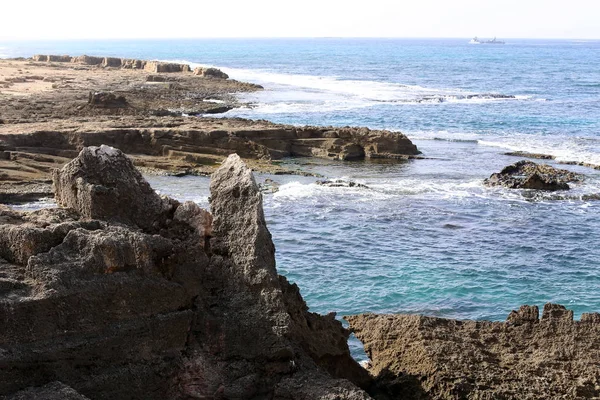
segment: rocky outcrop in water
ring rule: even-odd
[[[273,243],[264,219],[261,195],[252,174],[237,155],[230,156],[214,175],[211,184],[211,214],[192,203],[182,203],[156,195],[121,151],[104,146],[84,149],[78,157],[53,175],[58,204],[70,207],[23,213],[0,207],[0,395],[17,400],[40,392],[46,398],[101,399],[339,399],[362,400],[370,397],[355,385],[368,386],[370,377],[350,356],[346,341],[349,333],[334,317],[310,313],[297,287],[276,273]]]
[[[560,190],[569,190],[568,182],[577,182],[583,180],[583,176],[564,169],[557,169],[551,166],[543,164],[537,164],[533,162],[523,160],[504,168],[501,172],[493,174],[483,182],[489,186],[502,186],[513,189],[531,189],[551,191]]]
[[[368,314],[346,317],[352,330],[363,343],[371,362],[369,369],[377,381],[370,393],[377,399],[575,399],[599,398],[600,394],[600,348],[597,343],[600,336],[600,314],[583,314],[580,321],[573,321],[573,312],[560,305],[546,304],[540,320],[538,306],[524,306],[510,314],[506,322],[461,321],[414,315],[382,315]]]
[[[314,183],[320,186],[333,187],[361,188],[368,189],[368,186],[357,182],[344,180],[340,179],[327,179],[325,180],[318,180]]]

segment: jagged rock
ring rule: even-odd
[[[548,303],[544,305],[542,316],[542,320],[560,320],[573,321],[573,310],[567,310],[563,305],[555,304]]]
[[[567,170],[555,168],[544,164],[540,165],[530,161],[523,160],[506,167],[499,173],[493,174],[483,182],[489,186],[503,186],[509,188],[545,190],[549,191],[562,190],[568,190],[569,186],[567,182],[577,182],[583,180],[582,176]]]
[[[64,209],[60,210],[40,210],[24,215],[11,211],[8,207],[0,206],[0,256],[6,260],[21,265],[25,265],[31,256],[39,253],[48,251],[62,242],[67,234],[72,230],[79,228],[90,229],[99,229],[99,224],[94,221],[80,221],[77,214]]]
[[[363,184],[352,181],[347,181],[339,179],[335,179],[329,180],[330,179],[326,180],[317,180],[315,183],[320,186],[335,187],[348,187],[353,188],[351,187],[362,188],[368,188],[368,186]]]
[[[573,312],[555,304],[546,304],[540,320],[538,306],[523,306],[517,311],[511,312],[506,322],[473,321],[461,321],[415,315],[382,315],[368,314],[346,317],[358,339],[362,341],[371,362],[370,371],[375,377],[376,382],[370,392],[375,398],[388,399],[400,398],[407,399],[551,399],[568,398],[572,399],[597,398],[600,394],[600,376],[597,365],[600,361],[600,349],[596,343],[600,333],[600,314],[584,314],[580,321],[573,321]]]
[[[271,337],[272,342],[267,346],[275,352],[274,356],[290,359],[294,352],[280,339],[288,330],[291,319],[284,306],[282,293],[278,283],[278,277],[275,266],[275,249],[265,221],[262,205],[262,196],[251,171],[236,153],[229,156],[220,168],[212,175],[210,184],[211,196],[211,209],[214,216],[212,248],[215,253],[228,256],[232,263],[231,270],[242,288],[239,299],[232,299],[233,302],[242,304],[252,297],[257,304],[256,313],[269,318],[263,339]],[[252,321],[261,321],[258,317]]]
[[[187,201],[177,207],[173,216],[173,220],[187,223],[188,224],[195,229],[200,237],[208,237],[212,236],[212,215],[207,211],[198,206],[197,204],[191,201]]]
[[[96,108],[123,108],[128,106],[125,96],[117,95],[111,92],[90,92],[88,99],[88,106]]]
[[[536,306],[532,306],[524,305],[519,308],[518,312],[514,310],[508,315],[507,322],[517,325],[520,325],[526,323],[534,323],[539,321],[539,308]]]
[[[349,333],[332,314],[325,317],[309,312],[296,286],[276,274],[273,243],[265,222],[260,193],[250,169],[235,155],[228,158],[214,175],[211,185],[212,227],[210,213],[194,204],[160,198],[143,179],[122,152],[107,146],[84,148],[76,159],[54,174],[57,202],[72,208],[25,213],[0,208],[0,241],[3,245],[0,262],[0,395],[49,392],[31,388],[59,381],[91,399],[142,399],[146,400],[196,398],[249,399],[253,398],[365,400],[369,396],[348,380],[365,387],[371,382],[366,372],[351,358],[346,341]],[[9,233],[14,227],[61,233],[45,241],[45,246],[28,246],[15,257],[4,248],[17,249],[22,239]],[[63,386],[49,391],[71,395]]]
[[[99,147],[88,147],[83,149],[77,158],[66,165],[60,170],[53,173],[53,182],[56,200],[60,206],[73,208],[83,217],[93,219],[101,219],[135,225],[146,230],[156,230],[165,224],[167,219],[172,219],[172,215],[178,203],[168,198],[163,199],[152,189],[132,163],[120,150],[104,145]]]
[[[207,68],[201,67],[197,67],[193,70],[193,74],[199,76],[207,78],[226,79],[230,78],[227,74],[220,70],[216,68],[208,67]]]

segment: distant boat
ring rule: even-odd
[[[477,37],[475,37],[468,43],[471,44],[506,44],[504,43],[506,42],[497,40],[495,36],[492,40],[481,40]]]

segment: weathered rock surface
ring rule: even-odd
[[[537,164],[533,162],[523,160],[504,168],[501,172],[493,174],[483,182],[489,186],[502,186],[513,189],[531,189],[552,191],[559,190],[569,190],[568,182],[577,182],[583,180],[583,176],[564,169],[557,169],[551,166],[543,164]]]
[[[123,108],[128,106],[127,102],[125,97],[111,92],[90,92],[88,102],[89,107],[112,108]]]
[[[575,399],[599,398],[600,394],[600,348],[597,343],[600,336],[600,314],[583,314],[581,321],[573,321],[573,312],[555,304],[545,304],[541,320],[537,306],[524,306],[510,314],[506,322],[461,321],[415,315],[380,315],[368,314],[346,317],[352,330],[363,343],[371,361],[370,372],[375,376],[376,382],[370,393],[377,399]]]
[[[44,123],[32,124],[0,125],[0,154],[5,155],[5,160],[0,158],[0,181],[18,182],[49,179],[49,172],[54,168],[64,165],[84,147],[105,144],[117,147],[128,154],[133,155],[136,166],[177,175],[192,174],[209,174],[217,168],[223,157],[235,152],[245,159],[257,160],[255,168],[274,173],[297,172],[281,167],[276,168],[270,161],[288,157],[300,157],[309,156],[339,160],[348,156],[346,149],[350,147],[363,149],[363,158],[382,158],[403,159],[414,157],[419,151],[404,134],[384,131],[375,131],[359,128],[301,127],[238,119],[150,117],[142,119],[124,117],[117,120],[88,121],[51,124]]]
[[[227,74],[216,68],[208,67],[209,68],[202,67],[198,67],[193,70],[194,75],[195,75],[207,78],[226,79],[230,78]]]
[[[54,189],[56,201],[59,206],[76,210],[83,218],[104,220],[137,226],[147,231],[156,230],[165,225],[166,219],[173,219],[173,215],[180,203],[168,198],[162,198],[152,189],[132,163],[120,150],[103,145],[99,147],[86,147],[80,152],[79,156],[59,170],[55,170],[53,177]]]
[[[65,398],[114,399],[369,399],[368,395],[354,384],[368,386],[369,376],[350,356],[346,340],[350,333],[333,317],[310,313],[296,286],[276,274],[273,243],[264,219],[261,195],[251,173],[238,156],[230,156],[214,175],[211,186],[211,214],[192,203],[181,203],[157,196],[121,151],[104,146],[84,149],[78,157],[54,175],[58,203],[72,207],[24,213],[0,207],[0,395],[17,400],[30,393],[65,393]]]
[[[153,73],[163,73],[184,72],[190,72],[190,66],[186,64],[170,63],[154,61],[149,61],[145,63],[144,68],[147,71]]]
[[[187,117],[227,111],[241,105],[231,93],[260,90],[260,86],[227,79],[200,79],[192,73],[152,73],[144,70],[138,60],[80,56],[68,63],[0,60],[0,79],[11,87],[0,91],[0,185],[28,183],[43,184],[50,179],[50,171],[67,163],[84,147],[105,144],[118,147],[132,157],[136,165],[148,173],[177,175],[194,174],[207,175],[213,172],[224,157],[234,152],[252,164],[253,169],[271,173],[306,173],[271,161],[287,157],[316,157],[340,160],[355,160],[381,158],[404,160],[415,157],[420,152],[402,133],[345,127],[301,127],[230,118]],[[0,186],[0,198],[19,200],[19,195],[2,191]],[[122,67],[102,67],[102,63],[115,66],[119,59]]]

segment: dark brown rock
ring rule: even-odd
[[[537,306],[524,306],[510,314],[506,322],[472,321],[461,321],[414,315],[382,315],[368,314],[346,317],[352,330],[363,343],[371,362],[370,371],[377,380],[370,393],[377,399],[566,399],[597,398],[600,394],[600,376],[597,365],[600,360],[600,350],[596,343],[600,333],[600,318],[595,314],[587,314],[579,321],[573,321],[573,312],[555,304],[546,304],[541,320]]]
[[[553,191],[558,190],[569,190],[568,182],[577,182],[583,180],[582,176],[567,170],[559,169],[543,164],[537,164],[533,162],[523,160],[506,167],[499,173],[492,174],[484,183],[489,186],[502,186],[513,189],[529,189]]]
[[[121,95],[117,95],[111,92],[90,92],[88,100],[88,106],[95,108],[124,108],[128,106],[127,101],[125,97]]]
[[[507,318],[507,322],[512,324],[519,325],[526,323],[535,323],[539,321],[539,308],[536,306],[532,306],[524,305],[519,308],[518,312],[513,309]]]
[[[88,398],[78,393],[73,389],[59,382],[53,382],[42,387],[27,389],[6,397],[0,397],[3,400],[31,400],[35,399],[40,400],[89,400]]]
[[[99,147],[88,147],[83,149],[78,157],[53,174],[53,184],[57,203],[61,206],[75,209],[83,218],[100,219],[134,225],[146,230],[156,230],[165,224],[167,219],[171,219],[178,203],[170,199],[162,198],[152,189],[132,163],[120,150],[103,145]]]
[[[210,193],[214,218],[195,204],[160,198],[141,177],[123,153],[107,146],[84,148],[78,157],[54,175],[58,202],[72,207],[28,213],[0,209],[0,241],[3,251],[0,258],[0,396],[42,393],[86,396],[91,399],[157,399],[210,398],[244,399],[259,398],[364,400],[370,397],[351,382],[366,386],[370,381],[367,374],[350,356],[346,341],[349,332],[331,315],[325,317],[309,312],[296,286],[276,274],[273,243],[264,219],[261,196],[249,168],[236,156],[230,156],[214,175]],[[11,234],[14,229],[36,233],[25,237]],[[74,389],[55,384],[35,390],[57,380]]]
[[[227,74],[220,70],[219,69],[210,67],[206,68],[202,67],[198,67],[193,70],[193,74],[199,76],[206,78],[224,79],[228,79],[229,77]]]
[[[566,307],[556,304],[548,303],[544,305],[542,316],[542,320],[560,320],[573,321],[573,310],[567,310]]]
[[[336,179],[332,180],[317,180],[315,183],[320,186],[335,187],[364,188],[368,188],[368,186],[363,184],[352,181],[347,181],[339,179]]]

